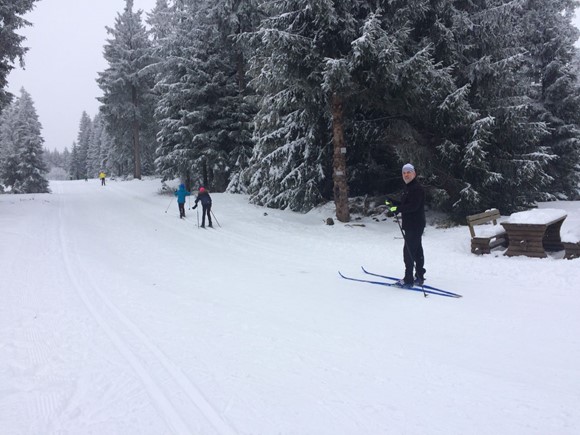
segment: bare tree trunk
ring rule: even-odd
[[[134,178],[141,179],[141,159],[140,142],[139,138],[140,134],[139,123],[136,116],[137,109],[138,105],[137,96],[137,91],[135,87],[136,86],[132,86],[132,100],[134,111],[132,123],[133,155],[134,153]]]
[[[236,68],[237,74],[238,90],[239,94],[243,94],[245,91],[245,70],[244,65],[245,67],[244,57],[242,52],[238,52],[236,56]]]
[[[344,138],[343,111],[343,99],[338,95],[333,93],[331,102],[333,140],[333,167],[334,197],[337,219],[342,222],[350,222],[350,217],[348,202],[348,189],[346,169],[346,146]]]

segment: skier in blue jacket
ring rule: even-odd
[[[205,228],[205,216],[207,215],[209,227],[212,227],[211,212],[212,201],[209,193],[204,187],[200,187],[199,192],[195,201],[194,210],[197,206],[199,201],[201,201],[202,207],[202,221],[201,228]]]
[[[191,193],[185,189],[185,185],[184,184],[180,184],[178,190],[173,193],[177,197],[177,201],[180,215],[180,219],[185,217],[185,203],[186,197],[191,195]]]

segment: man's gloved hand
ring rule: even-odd
[[[391,201],[387,199],[385,202],[385,203],[387,207],[389,212],[394,213],[396,213],[398,207],[394,205]]]
[[[197,204],[193,206],[192,209],[196,209],[197,208]]]

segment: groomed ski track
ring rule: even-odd
[[[91,265],[82,261],[83,256],[70,238],[68,231],[63,223],[71,221],[67,216],[71,214],[73,206],[61,200],[64,187],[60,184],[58,199],[59,221],[58,234],[66,272],[75,291],[97,324],[110,340],[119,353],[126,361],[140,380],[170,429],[171,433],[187,435],[193,433],[215,433],[221,435],[232,435],[237,433],[205,397],[192,380],[184,374],[180,368],[132,321],[91,281],[83,278],[90,275]],[[121,194],[123,189],[108,189],[122,201],[130,200]],[[107,211],[94,209],[95,215],[107,213]],[[147,218],[141,214],[136,219]],[[165,224],[166,220],[157,220]]]

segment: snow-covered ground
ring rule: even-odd
[[[204,230],[196,228],[196,211],[188,210],[187,220],[180,220],[175,202],[159,193],[160,180],[110,181],[103,188],[97,180],[51,182],[52,195],[0,195],[0,434],[256,434],[263,435],[494,434],[579,434],[580,422],[580,259],[505,257],[500,250],[484,257],[471,254],[468,227],[441,229],[428,226],[424,238],[428,284],[463,294],[464,298],[454,299],[343,280],[336,271],[362,278],[361,265],[373,271],[399,276],[402,272],[402,239],[396,222],[363,219],[364,226],[324,225],[325,218],[333,216],[331,206],[304,215],[252,206],[243,195],[213,194],[214,212],[222,227]],[[541,204],[545,208],[567,210],[562,233],[573,237],[580,227],[580,202]]]

